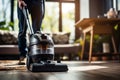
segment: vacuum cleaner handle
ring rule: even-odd
[[[23,7],[22,9],[26,22],[31,35],[35,33],[34,32],[32,26],[30,24],[29,18],[28,13],[29,15],[27,7]]]

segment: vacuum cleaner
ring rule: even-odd
[[[26,21],[28,27],[30,32],[29,41],[28,51],[26,61],[26,66],[28,70],[28,71],[35,72],[64,72],[68,71],[68,66],[65,64],[61,63],[61,61],[60,60],[56,61],[54,61],[54,43],[52,39],[49,35],[39,31],[39,32],[34,33],[34,32],[30,24],[29,18],[28,15],[29,14],[26,6],[24,9],[23,7],[23,13],[25,17]]]

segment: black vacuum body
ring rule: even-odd
[[[59,72],[68,71],[68,68],[66,64],[63,64],[59,62],[61,61],[56,61],[55,63],[54,58],[54,44],[52,38],[48,35],[44,33],[45,34],[41,33],[37,33],[30,36],[30,42],[29,49],[27,57],[27,61],[26,63],[27,69],[33,72],[42,72],[40,71],[45,72]]]
[[[54,60],[54,44],[52,39],[49,35],[41,33],[37,33],[35,34],[30,36],[30,40],[29,51],[28,56],[29,54],[32,58],[33,62],[45,61],[49,60],[51,60],[49,61]]]
[[[54,44],[52,38],[47,34],[40,32],[36,32],[35,34],[30,24],[30,21],[29,21],[27,8],[23,8],[23,13],[25,17],[27,24],[28,27],[30,32],[29,41],[28,52],[27,57],[26,66],[29,71],[36,72],[63,72],[68,71],[68,66],[66,64],[62,64],[61,61],[56,61],[55,63],[54,58]]]

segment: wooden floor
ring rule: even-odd
[[[0,80],[119,80],[120,78],[120,63],[117,61],[106,61],[108,62],[102,61],[98,61],[90,63],[87,62],[89,61],[65,61],[61,63],[66,63],[69,67],[69,71],[67,72],[40,72],[36,73],[30,72],[26,70],[26,66],[25,65],[19,66],[21,65],[17,65],[17,61],[11,61],[5,60],[3,61],[4,60],[0,61]]]

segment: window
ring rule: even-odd
[[[62,3],[62,28],[63,26],[62,31],[65,32],[63,31],[68,31],[68,32],[72,31],[75,24],[75,5],[72,3]]]
[[[58,16],[59,12],[59,6],[58,2],[53,2],[55,3],[51,2],[46,2],[45,5],[46,3],[45,8],[45,16],[43,21],[42,26],[44,32],[58,32],[59,24],[59,14]]]
[[[120,10],[120,0],[117,0],[117,10]]]
[[[74,26],[76,21],[79,20],[79,6],[78,4],[79,0],[46,0],[46,7],[45,16],[42,27],[43,29],[43,31],[48,32],[70,32],[71,34],[72,40],[75,36],[75,26]]]
[[[10,0],[0,0],[0,21],[7,20],[7,22],[10,21]],[[8,6],[9,6],[9,7],[8,8]]]

